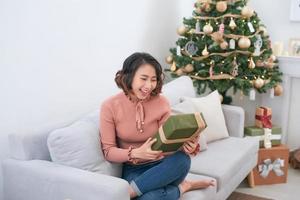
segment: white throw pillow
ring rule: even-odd
[[[51,158],[54,163],[58,163],[64,165],[73,167],[98,173],[110,175],[120,177],[121,173],[121,165],[111,163],[105,160],[102,152],[99,137],[99,130],[98,125],[92,119],[86,118],[72,124],[72,125],[59,129],[55,130],[48,135],[47,143]]]
[[[172,113],[170,114],[174,115],[179,114],[184,114],[193,113],[197,112],[193,106],[191,106],[191,104],[184,102],[177,104],[171,107]],[[201,132],[199,140],[198,142],[200,146],[200,151],[203,151],[207,149],[208,147],[207,148],[206,136],[202,133]],[[205,117],[204,118],[205,120]]]
[[[171,81],[166,84],[164,84],[162,89],[162,93],[168,100],[171,106],[175,105],[179,103],[180,103],[180,97],[186,96],[189,97],[196,97],[196,93],[194,88],[193,83],[191,78],[187,76],[182,76],[180,77],[175,79]]]
[[[202,112],[205,120],[207,124],[207,128],[204,130],[202,134],[204,134],[206,138],[207,143],[224,138],[229,137],[228,131],[225,122],[225,120],[221,105],[219,94],[217,91],[215,91],[204,97],[193,98],[185,97],[182,98],[183,102],[182,101],[181,109],[173,110],[173,112],[181,112],[183,108],[189,111],[193,110],[193,112]]]

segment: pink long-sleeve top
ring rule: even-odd
[[[104,155],[107,160],[113,162],[121,163],[129,161],[129,150],[130,146],[136,148],[142,145],[148,138],[153,136],[161,125],[166,121],[170,114],[170,106],[168,100],[164,97],[160,95],[140,102],[130,100],[123,92],[111,97],[102,103],[100,117],[100,138]],[[137,127],[138,119],[142,117],[143,118],[142,127],[142,131]],[[144,112],[140,112],[142,108]]]

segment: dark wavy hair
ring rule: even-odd
[[[151,96],[156,96],[160,93],[161,93],[162,86],[163,84],[164,76],[161,65],[160,64],[154,57],[147,53],[143,53],[137,52],[131,55],[127,58],[125,60],[123,64],[122,70],[120,70],[116,73],[115,77],[115,81],[118,87],[123,90],[126,95],[128,95],[132,89],[132,83],[134,76],[136,72],[139,67],[145,64],[149,64],[154,67],[156,74],[157,80],[157,84],[155,89],[151,92]]]

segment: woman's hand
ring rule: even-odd
[[[134,149],[133,149],[131,154],[132,158],[136,159],[147,160],[154,160],[163,158],[162,151],[153,151],[151,148],[151,146],[155,143],[157,139],[155,137],[154,139],[150,138],[145,142],[145,143],[138,148]]]
[[[183,148],[184,152],[188,154],[191,154],[198,153],[196,152],[199,145],[198,142],[199,136],[193,139],[194,140],[187,141],[183,144]]]

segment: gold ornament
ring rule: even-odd
[[[211,34],[213,31],[213,27],[209,24],[211,23],[207,24],[203,27],[203,32],[206,34]]]
[[[254,69],[255,68],[255,64],[252,57],[249,59],[248,67],[251,69]]]
[[[226,49],[228,48],[228,43],[225,41],[223,41],[220,45],[221,49],[225,50]]]
[[[226,11],[227,9],[227,2],[225,1],[219,1],[218,3],[217,1],[216,7],[217,11],[222,13]]]
[[[172,64],[173,60],[173,56],[171,55],[170,55],[166,57],[166,63],[171,64]]]
[[[273,53],[270,57],[270,58],[272,62],[276,61],[276,57]]]
[[[268,36],[268,33],[265,27],[261,26],[260,26],[258,30],[263,32],[263,36],[266,36],[264,37]]]
[[[238,46],[242,49],[246,49],[250,47],[251,43],[250,39],[246,37],[241,37],[238,42]]]
[[[281,96],[283,92],[283,87],[281,85],[277,84],[274,88],[274,95],[277,96]]]
[[[207,47],[206,45],[203,51],[202,50],[202,55],[205,56],[209,55],[209,53],[207,49]]]
[[[254,82],[254,84],[255,88],[259,89],[260,88],[264,85],[264,80],[259,77],[260,78],[257,78]]]
[[[172,72],[176,71],[176,67],[177,69],[176,65],[176,64],[177,63],[173,62],[170,68],[170,69]]]
[[[194,71],[194,66],[191,64],[187,64],[184,68],[184,72],[185,72],[189,73]]]
[[[231,18],[229,26],[233,31],[237,26],[234,20],[232,19],[234,18]]]
[[[182,68],[180,68],[175,72],[177,76],[180,76],[184,74],[184,72]]]
[[[180,26],[177,30],[178,35],[182,36],[188,31],[187,27],[183,26]]]
[[[261,60],[257,60],[256,62],[256,66],[260,67],[264,67],[264,62]]]
[[[255,11],[251,8],[247,6],[246,6],[242,8],[241,15],[246,18],[249,18],[253,16],[254,12]]]

